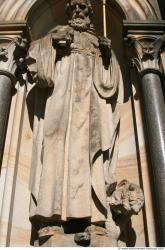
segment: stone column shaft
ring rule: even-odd
[[[24,63],[27,51],[27,46],[29,37],[25,38],[26,36],[25,29],[27,29],[26,24],[22,23],[13,24],[9,23],[5,24],[1,23],[0,26],[0,168],[1,168],[5,139],[10,106],[12,94],[13,90],[18,79],[21,80],[21,75],[24,69],[25,65]],[[13,33],[13,29],[15,30],[15,34],[10,36],[8,34],[10,29]],[[6,32],[5,30],[6,27]]]
[[[162,74],[161,72],[163,63],[161,61],[161,54],[163,50],[165,42],[165,23],[161,23],[161,27],[159,23],[151,24],[145,23],[140,24],[136,23],[125,23],[127,44],[130,48],[128,51],[129,57],[133,57],[132,60],[133,64],[138,70],[141,77],[141,86],[140,90],[142,113],[144,122],[145,132],[149,162],[149,170],[151,179],[152,191],[153,203],[155,211],[156,230],[157,238],[157,247],[165,247],[165,106],[163,92]]]
[[[146,134],[148,146],[147,146],[149,151],[151,164],[150,168],[150,172],[152,176],[152,182],[154,186],[153,191],[155,209],[156,213],[156,217],[158,225],[157,229],[158,229],[157,235],[158,239],[158,246],[165,246],[165,107],[163,94],[161,84],[160,76],[155,73],[151,73],[147,72],[147,73],[143,75],[142,80],[141,86],[142,94],[142,105],[144,114],[145,122]]]
[[[2,161],[2,160],[4,144],[5,139],[6,131],[7,124],[9,111],[11,100],[12,87],[12,83],[10,78],[4,75],[1,75],[0,73],[0,165]]]

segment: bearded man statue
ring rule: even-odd
[[[80,220],[85,223],[89,227],[93,225],[97,227],[104,228],[108,212],[108,206],[107,199],[113,191],[114,183],[116,183],[115,175],[118,155],[118,141],[120,122],[120,111],[123,100],[123,86],[120,68],[114,53],[111,49],[111,43],[109,39],[104,37],[98,37],[91,22],[92,12],[92,7],[89,0],[71,0],[67,2],[66,10],[68,17],[68,25],[64,26],[57,26],[43,38],[33,42],[29,51],[29,69],[40,94],[36,99],[35,115],[33,126],[34,140],[33,144],[32,167],[30,183],[30,188],[32,195],[30,207],[30,219],[32,223],[38,230],[39,237],[55,235],[59,228],[61,230],[65,229],[65,225],[75,221],[77,226]],[[75,233],[84,232],[85,228],[83,230],[79,228]]]

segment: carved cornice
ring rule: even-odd
[[[26,37],[30,42],[31,38],[30,30],[26,22],[12,22],[7,21],[3,22],[0,22],[0,37]]]
[[[124,20],[123,23],[124,32],[124,36],[126,36],[130,34],[134,35],[137,34],[153,34],[160,35],[164,33],[165,31],[165,21],[163,20],[158,20],[150,21],[152,20],[146,21],[140,21],[142,20],[134,21]]]

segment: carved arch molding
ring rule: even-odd
[[[67,1],[61,0],[27,0],[16,0],[18,1],[12,0],[0,0],[0,21],[24,21],[22,20],[30,21],[31,17],[37,9],[39,10],[41,15],[42,15],[42,11],[46,8],[50,7],[63,2],[63,4]],[[130,20],[155,20],[160,19],[160,15],[157,4],[157,1],[153,0],[147,0],[143,1],[139,0],[109,0],[110,5],[113,5],[115,9],[122,11],[125,17],[125,19]],[[98,4],[102,1],[100,0],[94,0],[91,2]]]
[[[63,13],[64,7],[66,0],[0,0],[0,22],[15,23],[23,22],[27,22],[29,26],[34,34],[38,32],[37,36],[32,38],[35,39],[38,37],[43,35],[45,31],[49,31],[54,25],[58,20],[61,25],[63,21],[65,22]],[[117,20],[117,25],[116,23],[111,26],[111,33],[114,29],[115,38],[114,49],[121,65],[125,65],[122,62],[123,58],[122,51],[122,42],[120,29],[117,30],[120,31],[116,33],[116,25],[121,28],[123,19],[131,21],[144,21],[148,20],[155,21],[161,19],[158,6],[156,0],[108,0],[109,4],[108,9],[111,11],[110,16],[112,16],[109,21]],[[94,6],[99,13],[101,0],[91,0]],[[95,17],[95,22],[98,17],[98,13]],[[150,219],[146,222],[150,225]],[[5,207],[6,211],[11,211],[8,209]],[[127,90],[127,86],[125,82],[125,87]],[[101,16],[99,20],[103,20]],[[118,23],[120,21],[120,26]],[[101,22],[99,25],[101,26]],[[112,38],[113,41],[113,35]],[[152,225],[151,228],[152,231]]]

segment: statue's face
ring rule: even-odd
[[[91,22],[90,17],[90,12],[89,7],[86,0],[72,0],[70,4],[70,20],[69,22],[72,27],[79,30],[87,30],[85,29],[89,28]]]

